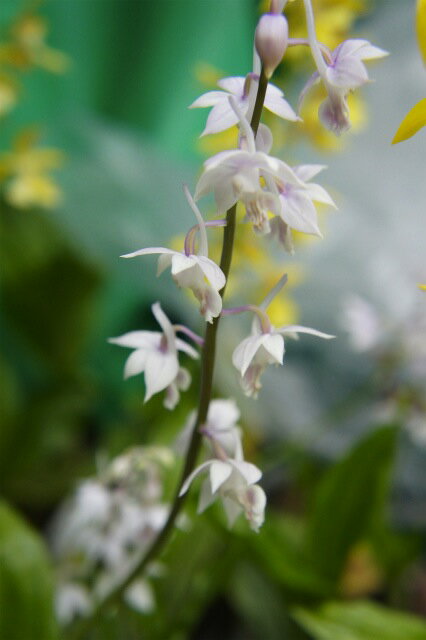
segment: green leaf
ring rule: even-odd
[[[335,465],[326,473],[319,486],[308,528],[308,543],[313,565],[324,577],[337,583],[343,569],[348,553],[352,546],[366,534],[374,516],[382,515],[386,492],[389,467],[393,456],[396,432],[395,427],[384,427],[370,434],[341,461]]]
[[[52,578],[47,553],[41,540],[27,524],[3,502],[0,502],[0,638],[7,640],[53,640],[58,637],[52,602]]]
[[[247,544],[250,552],[256,558],[258,563],[276,582],[293,595],[301,596],[322,597],[327,596],[332,590],[332,585],[321,575],[316,571],[306,550],[304,543],[306,532],[301,521],[295,518],[280,516],[269,512],[260,535],[247,537]]]
[[[311,634],[315,640],[424,640],[426,636],[426,623],[418,617],[388,609],[380,605],[365,601],[348,603],[332,602],[326,603],[319,608],[312,610],[301,608],[294,611],[294,617],[301,627]]]

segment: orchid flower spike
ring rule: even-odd
[[[236,103],[235,99],[231,96],[228,101],[239,119],[241,132],[247,148],[221,152],[204,162],[204,170],[198,182],[194,197],[196,201],[210,192],[214,193],[219,215],[223,214],[240,200],[245,206],[248,218],[253,224],[255,231],[264,234],[270,232],[268,211],[279,216],[281,209],[278,194],[264,189],[260,186],[260,177],[264,175],[269,176],[274,180],[285,179],[286,183],[302,186],[303,184],[290,167],[279,159],[269,156],[265,152],[256,150],[256,145],[250,125]]]
[[[347,96],[349,92],[369,82],[368,73],[363,61],[377,59],[389,55],[389,53],[373,45],[369,41],[361,39],[349,39],[340,44],[330,55],[329,59],[326,61],[316,38],[314,18],[311,0],[304,0],[308,31],[308,38],[314,60],[318,70],[311,76],[301,94],[299,101],[300,106],[308,90],[321,79],[328,95],[320,107],[319,112],[320,119],[327,128],[338,135],[350,128],[349,110],[347,103]]]
[[[327,339],[335,338],[334,336],[306,327],[298,325],[287,325],[277,329],[269,322],[260,322],[256,316],[253,322],[251,335],[243,340],[236,348],[233,353],[232,360],[233,364],[240,374],[240,383],[245,395],[256,398],[262,386],[260,379],[264,371],[269,364],[282,365],[285,351],[283,335],[287,334],[291,337],[297,338],[299,333],[304,333]],[[266,309],[288,280],[285,274],[266,297],[258,309],[266,315]]]
[[[258,531],[264,520],[264,510],[266,503],[266,497],[262,488],[256,484],[262,475],[261,471],[254,465],[243,460],[236,460],[228,458],[223,460],[212,459],[205,462],[195,469],[187,478],[183,484],[179,496],[184,495],[188,490],[193,480],[201,473],[208,472],[208,476],[202,484],[197,512],[201,513],[219,497],[226,513],[229,526],[232,526],[240,514],[243,513],[254,531]]]
[[[249,110],[250,104],[249,96],[253,85],[258,85],[259,79],[258,74],[250,73],[245,77],[230,77],[219,80],[217,85],[225,91],[211,91],[204,94],[194,101],[188,108],[198,108],[213,107],[207,119],[206,126],[201,136],[218,133],[238,124],[239,119],[229,102],[229,97],[233,96],[241,112],[246,116]],[[264,104],[265,108],[281,118],[292,121],[301,120],[290,105],[284,98],[283,92],[276,86],[268,83]]]
[[[200,312],[207,322],[213,322],[213,318],[220,315],[222,307],[222,299],[219,293],[226,283],[225,275],[217,264],[208,257],[208,243],[205,223],[186,185],[184,191],[187,199],[197,219],[200,236],[198,255],[193,248],[185,245],[184,251],[180,252],[162,247],[154,247],[142,249],[120,257],[129,258],[151,254],[159,254],[157,276],[170,266],[173,279],[178,286],[190,288],[200,304]]]
[[[118,337],[109,339],[110,343],[133,349],[125,364],[124,373],[125,379],[143,372],[145,376],[146,393],[144,402],[148,401],[153,395],[166,389],[166,396],[163,405],[170,410],[175,407],[180,397],[179,390],[185,390],[189,387],[191,380],[189,372],[184,368],[180,367],[178,359],[178,350],[182,351],[194,359],[198,357],[198,353],[186,342],[176,337],[175,330],[158,302],[152,305],[152,312],[162,330],[161,332],[145,331],[132,331]]]

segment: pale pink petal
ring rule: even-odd
[[[265,107],[270,111],[276,115],[284,119],[291,121],[296,121],[301,119],[295,112],[289,103],[281,96],[277,97],[273,96],[265,97]]]
[[[162,334],[160,332],[142,331],[132,331],[115,338],[109,338],[108,342],[121,346],[135,349],[142,348],[150,349],[159,346]]]
[[[222,497],[222,503],[227,519],[229,527],[232,527],[240,514],[242,513],[243,509],[237,501],[233,500],[228,497]]]
[[[317,221],[317,213],[311,199],[307,193],[300,189],[296,189],[281,197],[282,207],[281,217],[291,228],[304,233],[313,234],[321,236]]]
[[[264,338],[263,334],[256,336],[251,336],[243,340],[236,348],[233,353],[232,358],[233,365],[239,370],[242,376],[244,376],[258,350],[262,345]]]
[[[310,180],[323,170],[327,168],[325,165],[313,164],[309,164],[307,165],[298,165],[292,168],[294,172],[304,183]]]
[[[324,204],[328,204],[334,208],[338,208],[337,207],[333,200],[327,191],[320,185],[314,183],[310,183],[306,185],[306,190],[312,200],[323,203]]]
[[[200,491],[198,504],[197,511],[199,514],[203,512],[215,501],[216,497],[212,492],[210,483],[209,479],[205,479],[202,484]]]
[[[179,252],[166,248],[162,247],[153,247],[141,249],[131,253],[123,255],[119,257],[126,258],[131,258],[136,257],[141,255],[160,254],[175,254]]]
[[[303,333],[313,335],[325,339],[332,339],[336,337],[333,335],[327,334],[311,328],[298,325],[287,325],[275,330],[278,332],[283,334],[290,333]]]
[[[175,333],[170,321],[162,309],[160,303],[156,301],[151,307],[152,312],[158,323],[161,327],[166,337],[168,345],[168,349],[176,355],[175,337]]]
[[[219,80],[217,84],[219,87],[238,97],[242,97],[243,95],[245,81],[245,77],[229,77]]]
[[[238,120],[238,116],[237,116],[227,100],[215,105],[209,113],[204,131],[202,132],[201,137],[210,134],[214,134],[225,130],[237,124]]]
[[[200,108],[209,107],[213,106],[222,101],[227,100],[227,94],[222,91],[211,91],[202,95],[193,102],[188,108]]]
[[[197,351],[189,344],[183,340],[179,338],[175,338],[175,342],[177,349],[185,353],[194,359],[198,359],[199,355]]]
[[[284,355],[284,341],[281,335],[275,334],[269,334],[262,344],[263,347],[278,364],[282,364]]]
[[[327,80],[331,85],[340,89],[350,90],[358,87],[368,82],[368,73],[362,61],[355,57],[346,56],[344,60],[337,61],[334,66],[327,67],[326,74]]]

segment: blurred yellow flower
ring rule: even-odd
[[[40,148],[36,146],[38,139],[38,133],[32,129],[22,132],[15,141],[11,151],[0,154],[0,184],[4,181],[4,197],[9,204],[18,208],[23,209],[33,206],[39,206],[47,208],[53,208],[61,201],[62,192],[48,173],[62,165],[65,156],[61,151],[51,148]]]

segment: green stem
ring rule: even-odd
[[[91,626],[110,605],[117,601],[126,589],[138,575],[144,571],[149,563],[158,555],[173,530],[176,519],[179,514],[188,494],[179,497],[180,488],[195,466],[202,440],[200,428],[206,421],[212,393],[217,333],[220,316],[214,319],[212,323],[207,325],[201,363],[201,378],[199,402],[197,416],[180,479],[168,518],[162,529],[145,554],[120,584],[105,598],[101,601],[93,611],[91,616],[74,625],[68,637],[72,640],[80,640]],[[237,205],[235,204],[227,211],[220,266],[228,281],[232,258],[236,224],[236,213]],[[251,125],[255,136],[256,135],[260,121],[268,80],[262,68]],[[226,284],[220,293],[223,299]]]

